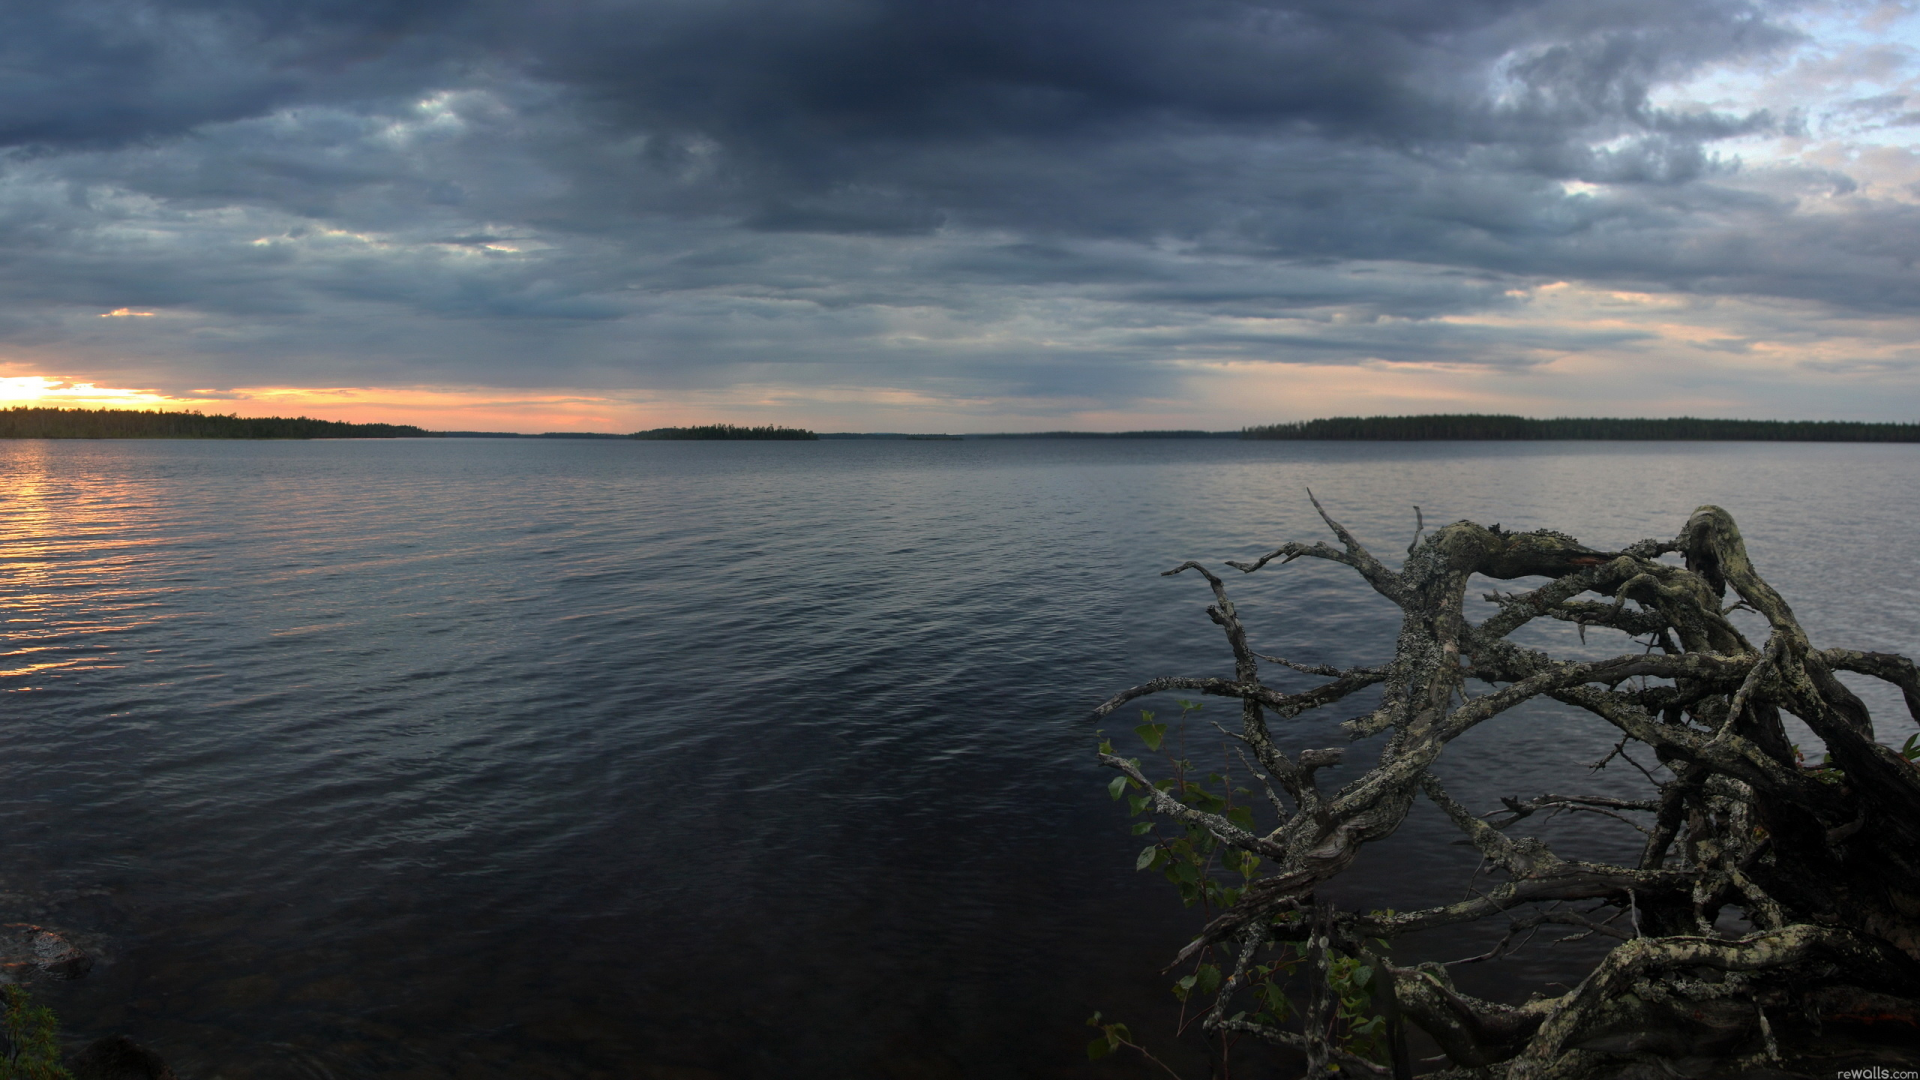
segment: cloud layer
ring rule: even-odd
[[[1920,116],[1909,15],[1902,7],[1685,2],[1231,2],[1227,0],[1026,0],[1015,2],[688,0],[567,3],[16,3],[0,14],[0,365],[15,373],[175,392],[253,387],[455,387],[606,392],[632,415],[694,410],[860,426],[1050,427],[1091,419],[1226,426],[1366,406],[1514,407],[1530,411],[1913,417],[1920,219],[1911,136]]]

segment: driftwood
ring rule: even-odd
[[[1190,784],[1154,784],[1138,762],[1103,749],[1102,763],[1122,773],[1139,806],[1182,825],[1235,866],[1259,866],[1177,959],[1219,958],[1220,978],[1202,1024],[1215,1035],[1251,1036],[1304,1052],[1310,1074],[1412,1076],[1403,1023],[1425,1030],[1444,1052],[1452,1075],[1534,1080],[1612,1076],[1665,1059],[1712,1057],[1754,1065],[1779,1060],[1782,1026],[1865,1012],[1909,1023],[1920,991],[1920,767],[1877,740],[1867,707],[1834,676],[1852,671],[1897,685],[1920,721],[1920,673],[1904,656],[1815,647],[1784,600],[1753,568],[1729,513],[1701,506],[1677,537],[1601,552],[1554,531],[1509,532],[1461,521],[1416,538],[1399,570],[1387,567],[1315,503],[1340,545],[1288,543],[1255,562],[1226,564],[1247,573],[1303,557],[1343,563],[1402,611],[1394,658],[1381,668],[1307,667],[1255,653],[1222,579],[1192,561],[1166,573],[1198,572],[1213,590],[1210,618],[1224,630],[1236,664],[1234,678],[1160,678],[1119,693],[1096,709],[1096,718],[1155,691],[1180,690],[1240,700],[1238,740],[1272,812],[1259,821],[1186,794]],[[1544,794],[1479,817],[1429,771],[1448,745],[1491,717],[1540,697],[1582,709],[1658,759],[1644,800]],[[1395,966],[1367,942],[1485,919],[1509,919],[1514,934],[1552,923],[1618,942],[1577,987],[1510,1006],[1459,993],[1441,964]],[[1315,901],[1315,888],[1347,869],[1367,844],[1390,836],[1421,797],[1437,805],[1503,878],[1460,903],[1406,912],[1337,911]],[[1342,955],[1369,963],[1372,1009],[1387,1020],[1384,1033],[1362,1048],[1341,1040],[1329,994],[1314,986],[1304,1006],[1262,1010],[1253,992],[1278,954],[1321,974]],[[1379,708],[1344,724],[1352,739],[1387,736],[1376,766],[1335,792],[1321,791],[1313,773],[1340,759],[1340,750],[1283,750],[1284,722],[1373,686],[1382,687]],[[1642,829],[1645,849],[1631,866],[1566,860],[1517,825],[1539,811],[1598,812]],[[1640,641],[1632,653],[1593,662],[1566,661],[1509,640],[1516,629],[1543,617],[1621,631]],[[1471,575],[1550,580],[1529,592],[1487,595],[1493,613],[1476,625],[1463,612]],[[1782,714],[1798,717],[1825,745],[1827,764],[1808,768],[1788,741]],[[1280,693],[1261,682],[1263,660],[1327,678],[1303,693]],[[1737,606],[1756,612],[1770,627],[1765,641],[1752,642],[1726,617]]]

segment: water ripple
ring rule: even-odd
[[[1134,847],[1089,758],[1084,710],[1112,690],[1152,674],[1225,671],[1200,584],[1157,573],[1186,559],[1242,558],[1322,531],[1303,495],[1308,484],[1380,552],[1404,548],[1413,515],[1563,529],[1603,546],[1672,532],[1698,502],[1726,504],[1742,520],[1755,556],[1823,643],[1914,652],[1920,640],[1920,592],[1904,585],[1919,547],[1902,514],[1916,502],[1916,447],[1723,444],[1320,444],[1046,442],[723,444],[408,441],[264,444],[101,442],[0,443],[0,703],[0,833],[9,839],[0,906],[95,936],[106,959],[91,979],[49,992],[78,1031],[121,1030],[165,1048],[182,1075],[233,1077],[714,1077],[1079,1075],[1084,1016],[1099,1008],[1162,1029],[1170,1000],[1155,971],[1191,925],[1161,888],[1130,871]],[[1232,583],[1264,650],[1311,662],[1378,661],[1390,652],[1395,613],[1336,567],[1293,565]],[[1489,724],[1442,761],[1443,776],[1468,791],[1584,774],[1609,740],[1567,713],[1545,707]],[[1426,843],[1445,827],[1422,811],[1341,883],[1357,899],[1399,903],[1472,870],[1470,854]],[[1572,971],[1581,957],[1555,955],[1486,974],[1488,992]],[[1554,841],[1604,856],[1619,838],[1576,823]],[[1909,730],[1894,694],[1866,689],[1894,738]],[[1338,738],[1328,716],[1285,728],[1300,744]]]

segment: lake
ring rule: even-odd
[[[1723,504],[1819,645],[1920,652],[1920,446],[1726,443],[1369,443],[1014,439],[947,442],[699,443],[537,440],[0,442],[0,782],[0,917],[60,926],[101,958],[89,978],[40,991],[75,1037],[122,1031],[161,1050],[183,1078],[830,1077],[1147,1076],[1137,1061],[1086,1062],[1087,1016],[1099,1009],[1165,1049],[1178,1009],[1159,970],[1198,924],[1165,884],[1132,870],[1140,845],[1093,759],[1092,705],[1152,675],[1231,672],[1202,579],[1157,575],[1190,557],[1214,566],[1324,534],[1306,490],[1391,562],[1412,539],[1415,517],[1564,530],[1599,548],[1676,533],[1696,504]],[[1341,566],[1296,563],[1228,581],[1262,651],[1308,662],[1377,662],[1390,654],[1397,613]],[[1545,706],[1494,721],[1450,748],[1440,772],[1477,809],[1551,789],[1636,790],[1637,775],[1586,770],[1615,741],[1594,722]],[[1461,896],[1475,863],[1426,804],[1335,888],[1342,902],[1406,908]],[[1544,947],[1462,972],[1468,987],[1512,994],[1581,972],[1593,953]],[[1619,856],[1638,845],[1601,823],[1554,823],[1543,836],[1574,853]],[[1283,729],[1288,747],[1340,745],[1351,704]],[[1914,730],[1894,694],[1852,678],[1893,745]],[[1557,626],[1539,630],[1570,655],[1607,655],[1630,646]],[[1448,959],[1474,952],[1483,928],[1407,949]],[[1333,778],[1357,776],[1370,743]],[[1233,719],[1218,700],[1200,718]]]

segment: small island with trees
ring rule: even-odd
[[[714,440],[737,441],[802,441],[819,440],[819,435],[810,430],[770,425],[762,426],[737,426],[723,423],[686,427],[671,427],[646,430],[634,433],[630,437],[637,440]]]

